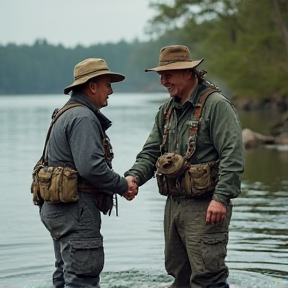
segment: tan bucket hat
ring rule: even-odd
[[[194,60],[190,59],[190,52],[188,48],[186,46],[182,45],[171,45],[173,46],[168,46],[161,48],[160,53],[158,66],[154,68],[146,69],[145,72],[150,71],[156,71],[156,72],[168,70],[172,70],[189,69],[197,67],[204,59],[198,60]]]
[[[98,58],[89,58],[82,61],[75,66],[74,71],[74,82],[70,85],[65,88],[64,89],[64,94],[68,94],[72,89],[73,87],[77,86],[86,82],[90,79],[101,75],[107,75],[111,77],[111,82],[119,82],[124,80],[125,76],[121,74],[110,71],[104,59]]]

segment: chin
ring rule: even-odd
[[[170,95],[170,97],[176,97],[177,95],[177,93],[169,93]]]
[[[170,91],[168,90],[169,95],[172,97],[173,97],[177,96],[178,92],[178,90],[176,89],[174,89]]]

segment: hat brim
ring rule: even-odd
[[[104,76],[102,75],[109,76],[110,78],[111,83],[124,81],[123,80],[125,79],[125,76],[121,74],[112,72],[100,72],[102,73],[92,74],[74,81],[72,84],[64,88],[64,94],[69,94],[70,91],[75,87],[85,83],[89,80],[95,77]]]
[[[153,68],[146,69],[145,72],[154,71],[159,72],[161,71],[174,70],[191,69],[196,67],[201,64],[204,60],[204,57],[203,59],[195,61],[176,62],[169,64],[160,66]]]

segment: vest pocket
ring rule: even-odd
[[[38,171],[37,177],[39,184],[39,188],[41,197],[46,201],[50,203],[57,203],[76,202],[78,199],[78,190],[77,186],[78,180],[78,175],[77,171],[68,167],[64,167],[58,166],[59,167],[49,166],[44,166]]]
[[[47,201],[51,198],[49,188],[50,190],[52,176],[53,170],[55,168],[51,167],[43,166],[39,171],[37,176],[39,184],[39,188],[41,197],[46,201]]]

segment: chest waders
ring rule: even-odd
[[[213,193],[217,182],[218,168],[218,162],[214,161],[192,165],[189,161],[196,149],[197,132],[199,127],[199,122],[203,108],[208,97],[214,92],[219,92],[215,89],[209,88],[207,91],[200,95],[198,102],[195,109],[194,114],[190,122],[188,144],[187,150],[185,156],[180,155],[172,152],[166,152],[158,158],[156,165],[157,170],[156,173],[157,182],[160,194],[167,196],[169,195],[174,196],[183,196],[189,198],[198,198],[206,196],[209,193]],[[171,99],[166,110],[163,138],[160,148],[161,152],[162,152],[167,140],[169,122],[172,111],[172,99]]]

